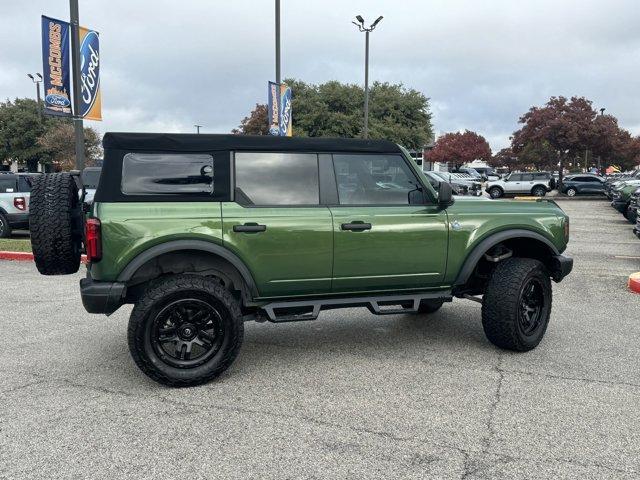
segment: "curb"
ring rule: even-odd
[[[640,272],[637,272],[630,275],[628,281],[628,289],[635,293],[640,293]]]
[[[34,262],[33,253],[29,252],[1,251],[0,252],[0,260],[21,261],[29,261]],[[81,263],[86,264],[87,262],[86,255],[81,255]]]

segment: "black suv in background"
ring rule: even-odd
[[[578,194],[605,194],[605,179],[596,175],[590,174],[578,174],[566,176],[563,180],[562,192],[570,196],[574,196]]]

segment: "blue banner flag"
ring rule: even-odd
[[[285,84],[278,84],[273,82],[269,82],[268,87],[268,112],[269,134],[277,136],[292,136],[292,91],[290,87]]]
[[[69,45],[69,33],[70,27],[69,23],[44,16],[42,16],[42,43],[43,65],[44,105],[44,113],[52,115],[67,116],[72,116],[71,103]]]

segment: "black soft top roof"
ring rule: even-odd
[[[225,150],[286,151],[306,151],[321,152],[325,151],[356,152],[397,153],[401,151],[397,144],[384,140],[370,140],[339,138],[283,137],[275,136],[255,136],[224,134],[184,134],[162,133],[129,133],[109,132],[103,136],[103,148],[108,149],[129,150],[191,152]]]

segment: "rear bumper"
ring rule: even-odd
[[[88,313],[104,314],[108,315],[114,312],[124,303],[126,291],[126,284],[115,282],[105,282],[95,281],[89,277],[80,280],[80,286],[82,302],[85,309]]]
[[[6,215],[9,225],[14,229],[29,229],[29,213],[16,213],[14,214],[8,214]]]
[[[555,255],[552,259],[552,277],[554,281],[559,282],[564,278],[571,273],[573,266],[573,258],[562,255]]]

